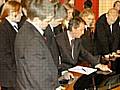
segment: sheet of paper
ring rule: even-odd
[[[88,75],[98,70],[96,69],[95,69],[87,67],[80,66],[76,66],[67,70],[69,71],[76,72]]]

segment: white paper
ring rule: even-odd
[[[74,67],[67,70],[70,71],[75,72],[88,75],[98,70],[96,69],[95,69],[87,67],[79,66],[75,66],[77,67]]]

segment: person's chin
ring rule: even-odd
[[[78,38],[80,38],[80,36],[75,37]]]
[[[20,22],[20,20],[16,20],[15,22]]]

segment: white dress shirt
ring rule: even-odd
[[[6,17],[6,18],[10,24],[11,24],[16,32],[18,32],[18,24],[16,22],[12,22],[9,18]]]
[[[74,45],[71,45],[72,43],[70,42],[74,39],[76,39],[72,37],[70,33],[70,31],[67,31],[69,42],[71,46],[72,46],[72,56],[74,60],[73,52],[74,48]]]
[[[110,28],[112,34],[112,25],[110,25]]]

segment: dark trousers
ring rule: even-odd
[[[1,90],[15,90],[15,88],[11,87],[2,87]]]

